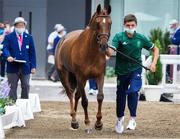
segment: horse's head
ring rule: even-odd
[[[110,36],[111,24],[112,23],[111,18],[109,14],[111,13],[111,7],[109,4],[106,8],[102,9],[101,10],[101,6],[100,3],[97,7],[96,12],[92,18],[89,25],[91,28],[95,30],[97,38],[97,42],[100,46],[100,50],[105,52],[108,47],[108,40]]]

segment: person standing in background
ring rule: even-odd
[[[36,57],[35,48],[34,44],[33,37],[25,32],[27,23],[24,19],[23,17],[16,17],[14,23],[14,31],[6,36],[5,35],[3,51],[4,55],[7,60],[7,73],[8,81],[11,87],[9,95],[12,99],[16,101],[17,97],[17,90],[18,82],[20,79],[21,83],[21,98],[26,99],[28,99],[29,95],[29,87],[30,73],[35,74],[36,70]]]
[[[170,37],[172,45],[170,49],[170,54],[175,54],[179,55],[180,53],[180,45],[179,47],[180,43],[180,27],[178,21],[176,19],[172,19],[174,20],[170,21],[169,25],[170,33]],[[173,68],[174,67],[170,66],[170,77],[172,81],[173,72]],[[180,69],[180,65],[178,65],[178,72]]]
[[[177,47],[176,52],[177,50],[176,54],[179,55],[180,54],[179,50],[180,40],[180,27],[177,20],[176,21],[175,19],[171,21],[169,27],[170,25],[170,35],[172,44],[176,45]]]
[[[54,40],[58,35],[58,29],[62,27],[62,25],[60,24],[56,24],[54,27],[54,31],[53,32],[49,34],[48,39],[48,44],[46,50],[47,48],[48,60],[48,64],[50,64],[50,66],[47,70],[47,76],[48,80],[52,80],[51,77],[51,76],[55,69],[53,68],[55,67],[54,64],[54,53],[53,55],[54,47],[53,49],[54,45],[53,47]]]
[[[97,95],[98,91],[97,88],[98,90],[96,80],[94,79],[90,79],[88,80],[89,84],[89,89],[88,94],[91,95]]]
[[[53,42],[52,54],[54,57],[55,53],[56,47],[58,43],[66,34],[66,32],[64,26],[60,25],[57,27],[57,29],[58,35],[56,37]],[[54,83],[55,82],[59,80],[59,76],[56,69],[55,64],[53,64],[52,70],[53,68],[52,73],[53,74],[49,75],[50,77],[50,81],[51,79]]]
[[[7,35],[12,32],[11,30],[11,26],[9,22],[6,21],[4,24],[5,26],[5,35]]]

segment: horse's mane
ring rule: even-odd
[[[95,19],[96,13],[96,11],[91,18],[88,25],[89,27],[93,21],[94,17]]]

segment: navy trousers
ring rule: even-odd
[[[126,75],[117,75],[117,83],[116,100],[116,111],[117,117],[121,117],[124,116],[124,112],[126,104],[126,99],[127,97],[129,112],[130,110],[130,115],[133,117],[137,116],[136,115],[137,106],[138,102],[138,92],[140,89],[142,85],[142,81],[141,77],[142,69],[140,68]]]
[[[89,79],[89,91],[90,89],[97,90],[97,84],[95,79]]]
[[[24,75],[20,69],[18,73],[9,73],[7,74],[9,85],[10,83],[10,88],[9,97],[16,101],[17,97],[17,92],[18,82],[20,78],[21,84],[21,98],[26,99],[28,99],[29,93],[29,86],[30,74]]]

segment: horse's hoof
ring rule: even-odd
[[[77,122],[71,122],[71,127],[74,129],[78,129],[79,127],[79,123]]]
[[[96,122],[95,125],[95,129],[98,130],[102,130],[103,126],[103,123],[102,122],[98,124]]]

